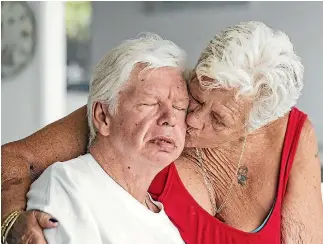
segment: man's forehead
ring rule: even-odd
[[[140,81],[136,84],[140,85],[159,84],[166,85],[165,79],[169,79],[167,80],[173,84],[167,84],[169,85],[185,85],[186,87],[186,82],[183,77],[183,73],[181,69],[180,68],[170,67],[159,67],[157,68],[146,68],[139,70],[137,70],[137,76],[133,77],[135,80]]]
[[[136,94],[141,96],[156,97],[163,97],[172,94],[177,101],[187,100],[188,98],[187,88],[185,84],[181,85],[174,83],[176,82],[167,83],[169,84],[165,83],[161,82],[154,84],[150,83],[142,84],[141,88],[140,86],[135,88],[136,92],[135,91]]]
[[[138,76],[141,79],[149,80],[147,79],[157,79],[165,77],[173,77],[177,79],[178,80],[184,81],[183,75],[183,71],[180,68],[176,67],[164,67],[150,68],[146,67],[140,70],[139,69]]]
[[[161,82],[159,83],[154,84],[150,83],[142,84],[139,86],[134,87],[136,91],[142,94],[152,95],[162,92],[163,90],[167,91],[171,90],[174,92],[178,92],[180,96],[180,94],[186,95],[185,94],[185,92],[187,89],[186,85],[181,85],[174,83],[170,83],[166,84]]]
[[[154,91],[163,90],[161,89],[169,88],[179,90],[186,90],[186,82],[182,76],[182,72],[181,68],[171,67],[147,68],[147,66],[142,64],[137,64],[133,69],[129,78],[128,86],[127,91],[133,93],[145,93],[150,94]]]

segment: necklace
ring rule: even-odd
[[[151,210],[149,205],[147,201],[147,197],[148,198],[150,199],[149,195],[148,191],[144,200],[146,207],[150,210]]]
[[[220,218],[220,214],[219,214],[225,206],[230,196],[231,196],[234,182],[234,178],[232,181],[222,204],[218,207],[217,206],[215,198],[215,192],[212,186],[211,185],[210,181],[207,176],[207,172],[203,164],[202,154],[198,148],[196,148],[196,153],[200,167],[201,167],[204,181],[207,188],[208,193],[211,203],[213,210],[212,208],[213,213],[212,211],[213,216],[217,216],[220,220],[224,222],[224,218]],[[239,160],[238,162],[236,176],[237,174],[238,183],[242,185],[245,185],[245,181],[247,180],[246,174],[241,176],[240,172],[241,170],[240,166],[242,157],[245,149],[247,134],[245,134],[244,140]],[[246,168],[245,166],[242,167]],[[242,182],[244,183],[239,183]]]

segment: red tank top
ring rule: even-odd
[[[292,166],[302,128],[307,116],[296,108],[293,108],[289,115],[288,123],[285,135],[281,159],[281,163],[279,181],[277,188],[276,200],[271,214],[268,220],[264,226],[259,232],[253,233],[244,232],[234,228],[218,220],[205,211],[193,198],[185,188],[173,163],[160,172],[155,178],[150,187],[149,191],[154,198],[164,204],[165,211],[173,223],[178,229],[182,237],[187,244],[252,244],[256,243],[267,244],[281,244],[281,205],[284,196],[289,175]]]

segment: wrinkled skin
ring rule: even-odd
[[[7,242],[10,244],[47,244],[43,234],[43,229],[49,228],[53,228],[57,226],[57,222],[49,215],[45,213],[38,211],[23,211],[10,231],[7,238]]]

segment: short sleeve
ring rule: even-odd
[[[56,228],[43,230],[45,237],[48,244],[70,244],[101,243],[100,235],[96,224],[92,217],[91,212],[84,198],[80,193],[78,188],[73,182],[73,178],[69,175],[67,170],[64,168],[63,163],[56,163],[48,168],[43,173],[31,186],[30,190],[27,195],[28,200],[27,205],[27,210],[39,210],[49,214],[58,220],[58,225]]]

